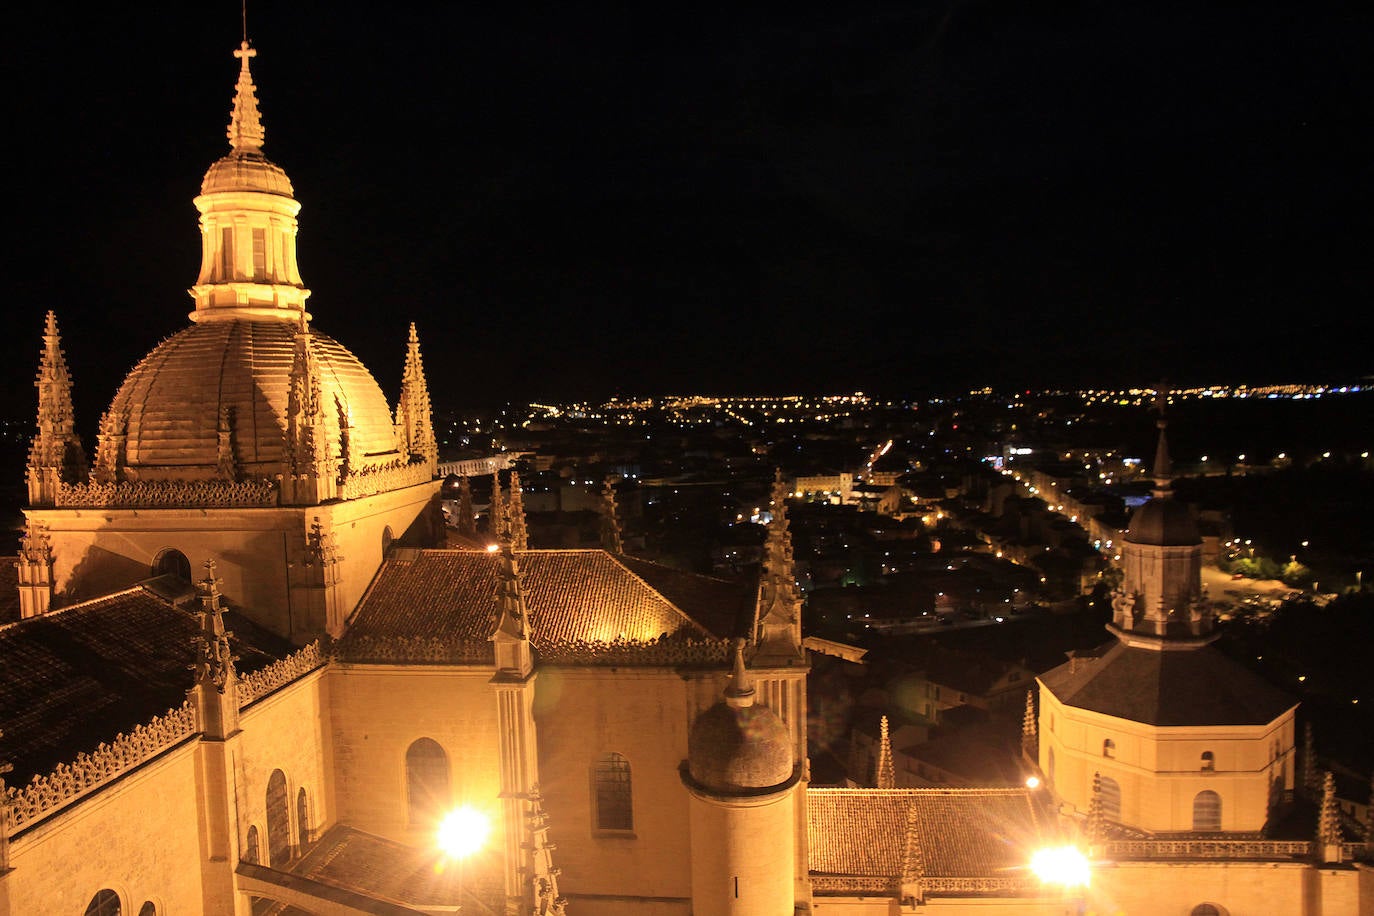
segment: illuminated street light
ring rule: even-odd
[[[1031,871],[1044,883],[1067,889],[1086,887],[1090,884],[1090,867],[1086,855],[1079,849],[1071,845],[1044,848],[1036,851],[1032,856],[1030,862]]]
[[[491,827],[490,820],[482,813],[472,808],[464,806],[454,810],[444,817],[439,826],[436,835],[437,842],[441,850],[452,859],[460,860],[478,851],[485,842],[490,833]]]

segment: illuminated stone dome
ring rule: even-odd
[[[369,467],[403,461],[389,407],[373,376],[345,347],[310,328],[305,302],[310,293],[301,280],[296,259],[297,203],[285,171],[263,156],[265,134],[249,64],[256,53],[245,41],[234,55],[241,60],[227,135],[231,151],[211,165],[194,202],[200,214],[202,257],[197,284],[189,291],[196,303],[191,326],[163,341],[128,374],[102,423],[96,473],[106,481],[244,479],[309,474],[327,481],[306,503],[336,496],[327,482]],[[287,487],[283,497],[296,502],[296,492]]]
[[[115,396],[107,415],[124,436],[123,474],[130,479],[195,479],[216,477],[227,446],[239,477],[271,477],[286,471],[287,420],[297,328],[285,321],[269,319],[198,322],[162,342],[131,371]],[[340,417],[350,418],[349,440],[354,453],[371,465],[398,458],[392,418],[384,394],[363,364],[339,343],[312,330],[312,346],[322,385],[321,399],[327,439],[338,453],[341,439]]]
[[[284,169],[260,155],[235,152],[218,160],[209,167],[202,181],[201,194],[208,194],[227,191],[270,193],[294,199],[294,189]]]

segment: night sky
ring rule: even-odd
[[[1374,7],[1358,4],[914,2],[796,4],[768,13],[714,6],[565,4],[555,11],[337,3],[250,4],[249,27],[270,158],[288,170],[301,203],[300,260],[317,326],[354,350],[395,398],[408,320],[417,321],[437,407],[657,393],[850,392],[898,396],[984,385],[1349,381],[1374,371],[1369,318],[1374,291]],[[4,335],[7,405],[27,417],[44,310],[57,310],[78,389],[78,423],[89,433],[124,373],[161,338],[185,326],[200,254],[193,198],[207,165],[223,153],[240,30],[238,3],[115,4],[79,20],[62,4],[29,4],[6,13],[5,81],[8,334]]]

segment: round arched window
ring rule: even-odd
[[[192,581],[191,565],[188,559],[181,551],[169,548],[160,552],[154,562],[152,572],[154,576],[173,575],[188,583]]]
[[[115,891],[107,888],[97,892],[90,901],[83,916],[121,916],[122,908],[119,896]]]

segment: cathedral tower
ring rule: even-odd
[[[1160,392],[1154,496],[1133,514],[1122,544],[1123,583],[1113,599],[1112,641],[1092,651],[1071,654],[1070,660],[1040,677],[1039,724],[1023,727],[1023,734],[1034,735],[1039,764],[1053,793],[1069,810],[1093,815],[1095,828],[1108,833],[1122,827],[1153,833],[1261,831],[1273,815],[1276,802],[1291,792],[1294,775],[1294,700],[1213,648],[1213,615],[1201,592],[1201,541],[1189,509],[1173,499],[1163,408],[1168,396]]]
[[[129,586],[151,576],[175,574],[191,588],[191,570],[216,557],[226,601],[265,627],[301,643],[327,632],[336,635],[380,564],[385,545],[428,546],[435,539],[436,455],[429,398],[412,325],[399,406],[394,414],[372,374],[350,351],[314,327],[296,255],[299,204],[286,172],[264,156],[265,133],[251,66],[257,52],[245,42],[233,53],[239,66],[226,135],[230,149],[207,169],[194,203],[199,215],[202,253],[188,326],[163,340],[127,374],[100,423],[94,472],[88,480],[72,423],[70,381],[53,317],[49,314],[39,375],[39,429],[29,463],[29,522],[42,526],[50,541],[50,574],[45,581],[39,561],[30,562],[30,604],[38,608],[44,588],[58,605]]]
[[[743,660],[743,642],[736,644],[733,671],[723,699],[700,714],[689,733],[688,758],[681,767],[681,778],[690,795],[689,810],[693,912],[699,916],[787,916],[795,911],[795,845],[789,841],[796,822],[796,807],[804,802],[797,789],[803,769],[794,756],[790,731],[773,711],[755,701],[755,689]]]

